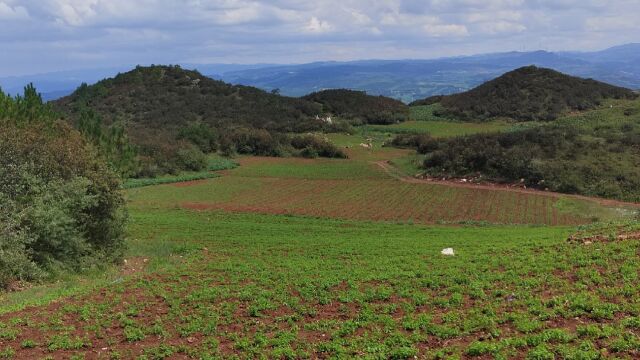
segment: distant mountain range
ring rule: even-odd
[[[519,67],[530,65],[554,69],[571,75],[594,79],[627,88],[640,89],[640,43],[617,46],[597,52],[550,52],[544,51],[499,53],[425,60],[369,60],[342,62],[323,62],[295,65],[256,64],[252,65],[220,64],[182,64],[184,68],[195,69],[210,77],[234,84],[251,85],[270,91],[277,88],[283,95],[302,96],[312,92],[335,88],[362,90],[373,95],[384,95],[408,102],[434,95],[456,93],[468,90],[480,84]],[[46,100],[54,99],[69,94],[82,82],[92,83],[130,69],[124,68],[71,71],[27,76],[0,78],[0,84],[5,92],[18,93],[26,83],[33,82]]]
[[[562,52],[556,53],[543,51],[499,53],[429,60],[394,60],[388,61],[378,60],[343,62],[326,62],[226,72],[220,78],[227,82],[255,86],[266,90],[279,89],[282,94],[292,96],[301,96],[308,93],[329,88],[344,88],[367,91],[369,94],[390,96],[408,102],[433,95],[450,94],[465,91],[507,72],[523,66],[532,65],[548,68],[579,77],[590,78],[620,86],[635,89],[640,89],[640,43],[619,46],[596,52]]]

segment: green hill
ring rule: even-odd
[[[531,66],[516,69],[466,92],[442,97],[440,101],[443,109],[441,114],[466,120],[481,121],[495,117],[506,117],[521,121],[551,121],[568,112],[586,110],[595,108],[605,99],[635,98],[637,95],[630,90],[593,80],[569,76],[553,70]],[[416,105],[424,104],[427,100],[416,102]]]
[[[424,167],[426,175],[437,178],[464,178],[470,181],[516,183],[530,187],[555,191],[631,201],[640,201],[640,170],[637,165],[640,161],[640,100],[609,100],[598,109],[587,111],[578,115],[567,115],[552,122],[517,131],[509,131],[501,133],[483,134],[445,139],[432,139],[427,136],[399,137],[393,142],[397,145],[410,145],[416,147],[418,151],[425,154]]]
[[[123,129],[129,139],[136,149],[141,166],[135,174],[139,176],[148,176],[185,169],[194,170],[204,167],[204,156],[200,152],[210,152],[219,149],[227,153],[247,153],[272,156],[290,155],[325,156],[344,156],[317,139],[306,138],[295,140],[287,134],[322,130],[332,126],[315,117],[322,112],[321,106],[303,99],[287,97],[246,86],[236,86],[208,78],[195,71],[185,70],[177,66],[139,66],[133,70],[99,82],[93,85],[83,84],[72,94],[55,102],[54,107],[72,123],[91,135],[98,129],[115,126]]]
[[[139,67],[133,70],[99,82],[90,86],[82,85],[71,95],[56,102],[57,108],[72,116],[77,113],[80,106],[85,105],[97,112],[107,121],[125,120],[133,126],[157,128],[178,127],[194,121],[200,121],[214,127],[222,127],[242,125],[278,131],[304,131],[317,128],[318,124],[311,121],[312,117],[320,112],[319,106],[300,99],[280,96],[247,86],[236,86],[208,78],[195,71],[185,70],[177,66],[157,66]]]
[[[407,120],[409,113],[408,107],[400,101],[388,97],[367,95],[365,92],[342,89],[332,89],[311,93],[302,98],[316,103],[321,104],[324,112],[357,122],[371,124],[391,124]]]

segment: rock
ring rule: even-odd
[[[453,256],[455,255],[454,250],[453,248],[446,248],[441,251],[442,256],[443,255],[448,256]]]

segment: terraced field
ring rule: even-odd
[[[373,163],[358,149],[353,149],[351,160],[316,160],[248,157],[240,159],[241,167],[226,172],[221,177],[184,184],[178,186],[168,185],[130,191],[131,207],[142,210],[149,207],[177,207],[195,210],[222,210],[234,212],[254,212],[266,214],[284,214],[341,219],[423,223],[428,224],[441,223],[481,222],[511,224],[574,225],[590,222],[596,217],[604,219],[615,218],[620,214],[617,210],[605,208],[591,201],[576,200],[551,194],[453,187],[439,184],[409,183],[394,179]]]
[[[120,268],[97,273],[89,268],[84,274],[16,292],[0,294],[0,358],[13,359],[279,359],[314,358],[429,359],[490,358],[565,359],[638,358],[640,354],[640,244],[636,238],[614,234],[618,227],[609,227],[610,236],[591,236],[598,232],[589,226],[580,233],[580,241],[567,240],[577,224],[590,222],[593,217],[618,219],[630,213],[590,201],[549,194],[459,187],[403,181],[383,170],[376,162],[408,155],[405,150],[381,148],[377,138],[372,151],[356,146],[363,138],[339,135],[333,140],[349,148],[350,160],[240,158],[238,168],[221,172],[217,178],[128,189],[130,215],[127,262]],[[441,249],[452,247],[456,256],[442,256]],[[489,223],[526,224],[530,225],[493,225]]]
[[[640,353],[638,242],[628,240],[587,245],[565,241],[571,229],[560,227],[454,227],[390,224],[250,214],[232,214],[217,211],[199,212],[175,209],[132,210],[130,263],[139,270],[76,288],[66,285],[75,295],[54,303],[0,315],[0,350],[3,358],[29,359],[50,358],[100,359],[229,358],[461,358],[596,359],[605,357],[636,358]],[[441,248],[454,247],[455,257],[440,256]]]

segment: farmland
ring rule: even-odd
[[[243,157],[239,159],[241,166],[217,178],[192,182],[185,186],[178,187],[170,185],[129,191],[131,207],[142,211],[149,208],[176,207],[195,210],[224,210],[234,212],[254,212],[266,214],[298,215],[340,219],[427,223],[484,222],[502,224],[573,225],[590,222],[594,217],[605,220],[618,217],[619,211],[603,207],[594,202],[553,194],[452,187],[439,184],[417,183],[398,181],[372,162],[386,156],[406,156],[403,150],[385,148],[370,151],[357,147],[350,149],[350,160]],[[342,138],[343,144],[349,139]]]
[[[204,178],[194,175],[191,181],[127,189],[130,217],[126,265],[103,272],[92,271],[0,296],[0,358],[29,359],[52,358],[96,359],[231,358],[465,358],[594,359],[602,357],[636,358],[640,352],[638,254],[640,246],[632,237],[592,242],[566,241],[579,224],[588,235],[594,230],[583,226],[595,219],[623,221],[634,213],[632,208],[602,205],[599,201],[541,192],[466,187],[407,180],[402,168],[383,169],[379,162],[401,163],[411,156],[409,150],[381,147],[384,136],[374,137],[372,151],[357,145],[367,140],[361,136],[329,135],[331,141],[347,150],[350,159],[320,159],[239,157],[234,165]],[[446,258],[439,251],[450,246],[456,255]]]
[[[51,304],[0,316],[3,358],[27,358],[62,357],[91,358],[258,358],[352,357],[399,358],[486,357],[573,358],[597,358],[601,356],[635,357],[638,353],[638,242],[624,241],[587,246],[565,241],[571,229],[564,227],[451,227],[392,224],[250,214],[232,214],[217,211],[201,212],[173,209],[160,209],[153,211],[132,211],[130,259],[150,259],[145,270]],[[443,247],[454,247],[457,256],[447,258],[438,254]]]

